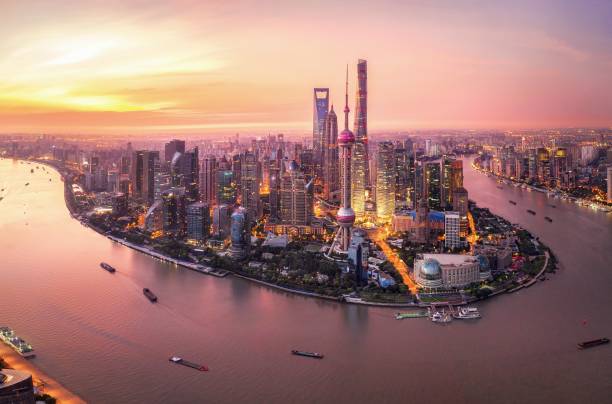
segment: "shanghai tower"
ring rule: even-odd
[[[352,205],[357,217],[363,219],[365,212],[365,192],[368,187],[369,179],[369,164],[367,130],[367,61],[359,58],[357,66],[357,77],[356,104],[354,124],[355,141],[352,162]]]

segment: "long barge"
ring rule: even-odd
[[[143,294],[153,303],[157,302],[158,298],[157,297],[150,289],[146,288],[143,289]]]
[[[316,352],[310,352],[297,350],[293,350],[290,352],[294,355],[308,357],[317,359],[321,359],[325,356],[321,354]]]
[[[611,341],[607,338],[605,337],[603,338],[597,339],[583,342],[577,344],[579,350],[580,349],[586,349],[601,345],[607,344]]]
[[[116,271],[116,269],[110,265],[104,262],[101,262],[100,265],[101,267],[110,273],[115,273]]]
[[[208,371],[209,369],[207,366],[188,361],[176,356],[169,357],[169,361],[174,362],[172,363],[178,364],[195,369],[201,371]]]

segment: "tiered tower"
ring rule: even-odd
[[[342,204],[337,213],[337,220],[340,227],[341,251],[347,251],[350,243],[351,234],[351,230],[355,220],[355,213],[351,207],[351,158],[352,148],[355,142],[355,136],[348,128],[349,120],[348,93],[348,67],[347,67],[345,95],[345,106],[344,110],[345,118],[345,122],[344,129],[338,137],[338,145],[340,149],[341,169],[341,176],[342,182],[341,186],[342,196]]]

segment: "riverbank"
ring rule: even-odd
[[[0,343],[0,355],[10,368],[32,374],[34,384],[41,393],[45,393],[50,395],[56,399],[58,403],[65,403],[74,404],[85,403],[86,401],[70,391],[43,371],[38,368],[33,364],[32,360],[28,360],[22,357],[4,343]]]
[[[88,220],[82,219],[73,200],[70,181],[67,177],[72,174],[63,167],[53,164],[48,161],[34,160],[38,163],[46,165],[56,170],[63,177],[65,190],[65,203],[73,218],[79,219],[81,223],[114,242],[118,243],[159,260],[163,261],[201,273],[218,277],[224,277],[230,274],[239,278],[253,282],[270,288],[289,293],[337,302],[377,307],[402,308],[420,308],[429,307],[433,304],[443,304],[449,302],[413,302],[401,303],[369,301],[358,297],[333,296],[297,289],[283,285],[272,283],[234,271],[217,269],[191,262],[177,259],[161,253],[146,245],[136,243],[111,235],[91,224]],[[458,305],[471,303],[484,299],[476,297],[471,297],[452,303]],[[508,292],[511,288],[502,288],[492,292],[487,298]],[[520,289],[525,285],[519,285]]]
[[[548,198],[553,197],[572,202],[580,206],[587,207],[599,211],[608,213],[612,213],[612,206],[604,204],[595,201],[568,195],[564,192],[557,190],[551,190],[527,184],[527,183],[503,176],[492,172],[474,164],[471,166],[477,171],[487,176],[492,176],[507,185],[510,185],[531,191],[539,192],[545,194]]]

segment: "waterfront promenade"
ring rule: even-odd
[[[36,367],[33,362],[22,357],[4,343],[0,343],[0,355],[9,366],[10,368],[32,374],[34,385],[38,387],[41,392],[48,394],[56,398],[58,403],[65,403],[74,404],[85,403],[85,401],[67,389],[58,382]]]

